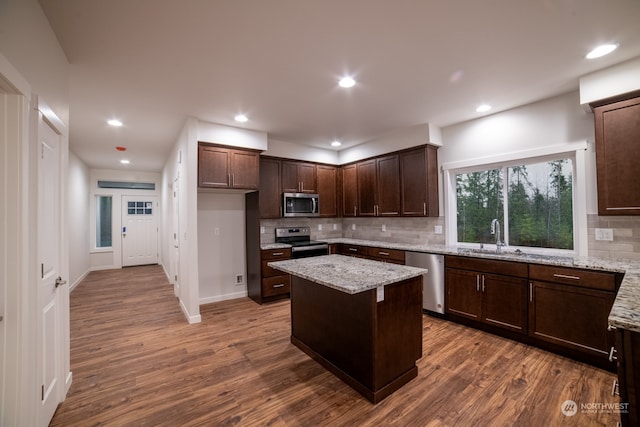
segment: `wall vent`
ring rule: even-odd
[[[119,189],[124,189],[147,190],[155,190],[155,183],[133,182],[107,181],[98,180],[97,184],[98,188]]]

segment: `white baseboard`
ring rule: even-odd
[[[189,324],[201,323],[201,315],[199,314],[194,316],[190,314],[184,305],[182,301],[183,300],[179,300],[179,305]]]
[[[65,398],[72,384],[72,373],[73,372],[69,371],[66,377],[65,382]]]
[[[173,281],[171,279],[170,274],[165,267],[165,265],[161,263],[158,265],[161,265],[162,268],[168,281],[171,285],[173,285]]]
[[[247,290],[239,292],[202,298],[201,297],[199,301],[200,305],[208,304],[218,302],[235,299],[246,297],[248,296]]]
[[[72,292],[82,280],[84,280],[90,272],[91,271],[90,269],[86,271],[72,284],[71,285],[69,289],[69,292]]]
[[[90,267],[89,271],[100,271],[104,270],[121,269],[122,267],[123,266],[113,265],[107,265],[103,266],[96,266]]]

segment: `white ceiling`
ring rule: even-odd
[[[640,56],[640,0],[128,0],[39,0],[70,62],[70,148],[92,168],[128,168],[141,171],[160,171],[188,115],[210,122],[267,132],[270,139],[327,148],[333,139],[341,140],[345,149],[392,130],[422,123],[445,126],[481,116],[474,109],[483,101],[494,105],[492,113],[577,89],[579,76]],[[618,51],[597,60],[583,59],[588,50],[604,42],[620,43]],[[346,73],[354,76],[358,83],[351,89],[338,88],[337,80]],[[120,166],[116,145],[128,146],[129,166]],[[122,128],[109,128],[105,120],[116,117],[125,122]],[[232,117],[242,111],[251,121],[239,125]]]

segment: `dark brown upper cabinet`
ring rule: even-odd
[[[282,161],[282,188],[284,193],[317,193],[316,168],[316,164],[294,161]]]
[[[281,177],[281,161],[277,159],[261,157],[260,162],[259,204],[260,218],[265,219],[273,219],[282,217],[282,200]]]
[[[437,147],[428,145],[415,149],[407,150],[400,153],[401,193],[401,216],[416,216],[439,217],[438,181],[437,158]]]
[[[218,145],[200,142],[198,148],[198,187],[213,188],[245,189],[258,190],[259,180],[259,151],[255,150],[236,149]]]
[[[342,190],[341,194],[342,208],[342,215],[345,217],[353,217],[357,216],[357,173],[356,164],[351,164],[341,167],[342,179]]]
[[[637,189],[637,180],[640,175],[640,95],[635,97],[594,107],[597,176],[598,210],[599,215],[640,215],[640,193]]]
[[[338,216],[338,169],[334,166],[317,164],[316,168],[317,182],[317,188],[320,200],[319,204],[320,210],[319,212],[321,217],[334,217]]]
[[[399,162],[398,155],[394,154],[375,158],[357,163],[357,184],[358,216],[398,216],[400,213],[400,185]]]

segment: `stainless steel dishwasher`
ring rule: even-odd
[[[407,251],[406,254],[406,265],[428,269],[428,273],[423,275],[423,308],[425,311],[442,315],[444,314],[444,255]]]

